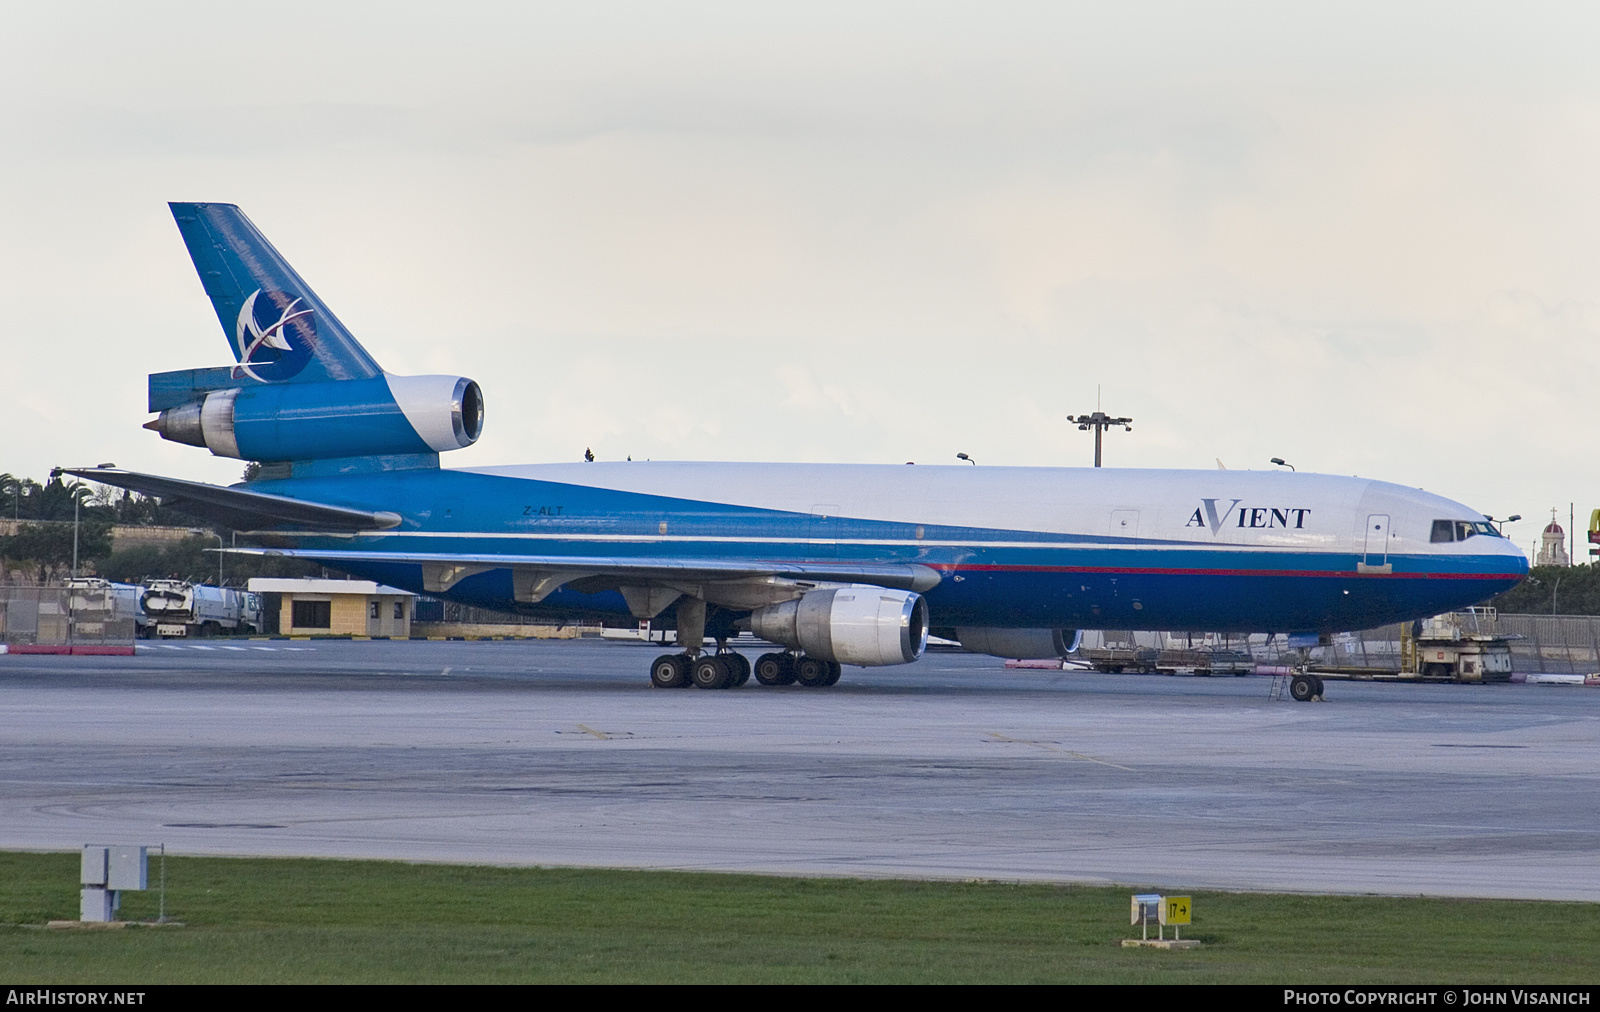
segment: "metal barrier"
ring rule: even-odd
[[[96,588],[36,587],[0,586],[0,646],[8,653],[109,654],[130,655],[134,653],[135,618],[119,610],[112,595]]]
[[[1584,674],[1600,672],[1600,616],[1500,614],[1485,609],[1460,613],[1455,618],[1461,630],[1508,639],[1515,672],[1527,673]],[[1206,653],[1219,657],[1245,655],[1258,665],[1278,666],[1297,662],[1301,654],[1281,635],[1138,631],[1085,631],[1080,649],[1086,657],[1102,652],[1118,660],[1126,653],[1129,670],[1137,670],[1143,661],[1149,669],[1172,666],[1155,660],[1184,659],[1180,667],[1213,667],[1200,660]],[[1402,625],[1392,624],[1371,629],[1331,635],[1326,642],[1309,650],[1313,662],[1337,668],[1395,672],[1402,668]]]
[[[1510,639],[1514,670],[1529,673],[1589,674],[1600,670],[1600,616],[1500,615],[1482,616],[1479,620],[1483,633]]]

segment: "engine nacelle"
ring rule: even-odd
[[[969,652],[997,656],[1012,659],[1036,659],[1065,658],[1078,649],[1082,631],[1074,630],[1031,628],[973,627],[957,627],[956,634],[963,648]]]
[[[382,375],[371,379],[258,385],[212,391],[199,400],[165,410],[146,426],[172,441],[210,448],[214,455],[267,462],[448,451],[472,445],[482,432],[483,398],[477,383],[464,377]]]
[[[749,626],[756,635],[823,660],[862,666],[877,666],[910,663],[922,656],[928,637],[928,608],[925,600],[914,592],[859,585],[808,592],[798,599],[758,609],[752,613]]]

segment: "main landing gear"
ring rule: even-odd
[[[761,684],[771,686],[798,684],[807,687],[828,687],[837,683],[842,673],[842,666],[836,662],[830,662],[807,656],[787,653],[769,653],[761,656],[756,663],[756,678]]]
[[[757,681],[766,686],[798,684],[808,687],[827,687],[837,683],[842,673],[840,664],[802,655],[771,653],[763,655],[753,664],[736,651],[690,657],[686,654],[661,655],[652,664],[650,676],[652,685],[658,688],[683,688],[691,685],[704,689],[724,689],[745,685],[753,673]]]
[[[753,669],[750,663],[742,654],[730,651],[722,654],[702,654],[694,658],[686,654],[664,655],[656,659],[651,668],[651,684],[658,688],[683,688],[692,685],[705,689],[721,689],[741,686],[749,680]]]
[[[653,662],[650,675],[652,686],[659,688],[681,688],[692,685],[705,689],[725,689],[745,685],[753,673],[761,684],[771,686],[798,684],[809,687],[831,686],[839,680],[842,670],[839,664],[799,654],[773,653],[762,655],[754,665],[742,655],[726,648],[725,632],[712,634],[718,649],[713,653],[703,653],[697,649],[686,653],[662,655]],[[705,642],[707,606],[703,600],[684,596],[676,605],[678,643],[697,647]]]

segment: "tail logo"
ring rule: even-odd
[[[239,363],[232,372],[235,380],[246,376],[262,382],[286,381],[301,372],[310,360],[315,339],[312,309],[302,298],[283,292],[258,289],[244,301],[237,318],[236,343]]]

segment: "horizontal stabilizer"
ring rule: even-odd
[[[81,478],[160,497],[164,505],[205,520],[220,523],[238,531],[285,526],[328,531],[351,532],[389,529],[401,523],[401,516],[392,512],[363,510],[312,502],[247,490],[104,468],[62,469]]]
[[[235,368],[223,366],[180,370],[150,374],[148,378],[148,411],[152,413],[160,412],[202,400],[211,392],[262,384],[245,376],[235,376]]]

